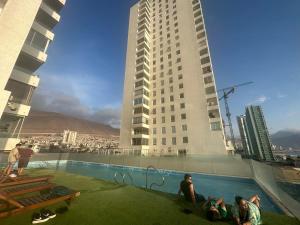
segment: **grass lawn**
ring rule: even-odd
[[[187,206],[183,201],[177,200],[173,195],[151,191],[147,191],[143,189],[130,186],[125,186],[91,178],[58,171],[54,175],[53,182],[58,184],[67,186],[80,191],[81,195],[73,201],[68,211],[62,214],[57,214],[56,218],[50,220],[42,224],[69,225],[125,225],[204,225],[210,225],[214,223],[208,221],[198,213],[188,214],[184,214],[181,210]],[[263,213],[263,220],[265,225],[300,225],[300,223],[297,219],[282,215],[270,213]],[[0,225],[22,225],[31,224],[31,216],[34,211],[11,217],[0,219]],[[29,170],[32,175],[40,175],[53,174],[53,171],[44,169]],[[53,210],[66,205],[65,203],[61,203],[48,208]],[[215,224],[222,225],[231,223],[216,222]]]

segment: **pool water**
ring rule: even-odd
[[[245,197],[243,198],[248,198],[255,194],[260,195],[262,210],[278,213],[282,213],[282,211],[260,187],[253,179],[243,178],[210,175],[195,173],[191,173],[193,182],[196,192],[202,194],[207,198],[208,196],[219,197],[224,197],[225,203],[234,204],[234,197],[237,195]],[[62,162],[59,162],[59,166],[55,163],[48,163],[47,166],[50,167],[56,166],[59,170],[105,180],[112,181],[116,181],[123,183],[122,175],[124,175],[124,182],[127,184],[142,187],[146,187],[146,169],[142,168],[122,166],[94,163],[74,161],[66,161]],[[180,172],[167,170],[159,170],[159,172],[152,169],[148,171],[148,187],[153,183],[162,184],[162,175],[166,181],[163,186],[152,185],[152,189],[168,193],[178,194],[179,183],[183,180],[184,172]]]

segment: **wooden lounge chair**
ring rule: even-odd
[[[69,191],[60,195],[51,192],[51,190],[54,190],[57,186],[48,187],[51,185],[45,182],[44,185],[33,185],[27,184],[27,188],[17,190],[13,190],[7,191],[11,188],[4,189],[0,194],[0,200],[3,202],[0,205],[0,217],[4,217],[13,215],[25,212],[29,210],[40,208],[54,204],[64,201],[68,202],[76,197],[80,195],[80,192],[72,190],[66,188],[64,189]],[[49,193],[43,194],[39,193],[39,191],[49,189]],[[61,188],[63,186],[59,186]],[[32,195],[27,195],[30,194]]]
[[[23,176],[12,178],[7,176],[6,179],[2,181],[4,182],[0,182],[0,188],[4,188],[5,187],[17,185],[30,183],[43,182],[47,182],[54,177],[49,175],[47,176],[39,176],[37,177]]]
[[[0,194],[3,196],[9,197],[16,196],[39,191],[47,190],[52,188],[56,186],[56,185],[47,181],[43,181],[39,182],[29,183],[17,185],[4,187],[5,188],[0,188]]]

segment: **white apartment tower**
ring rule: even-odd
[[[65,0],[0,0],[0,150],[10,150],[19,140],[19,136],[25,117],[29,114],[31,98],[34,90],[38,85],[40,79],[35,72],[47,59],[47,50],[49,43],[53,41],[54,37],[52,30],[60,19],[60,15],[58,14],[65,4]]]
[[[130,15],[126,64],[120,138],[120,147],[141,151],[141,154],[145,155],[216,154],[226,154],[222,121],[220,114],[219,104],[209,50],[201,5],[199,0],[141,0],[130,8]]]
[[[76,143],[77,133],[76,131],[64,130],[63,134],[63,138],[62,143],[63,144],[75,145]]]

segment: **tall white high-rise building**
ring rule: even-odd
[[[126,65],[120,137],[120,148],[136,149],[145,155],[211,154],[226,154],[223,128],[215,82],[201,5],[199,0],[141,0],[130,8],[130,14]]]
[[[58,14],[65,4],[65,0],[0,0],[0,94],[0,150],[10,150],[19,140],[19,136],[25,117],[29,115],[31,98],[34,90],[39,85],[39,78],[35,72],[47,59],[47,48],[54,38],[52,30],[56,24],[60,21],[60,15]]]
[[[63,144],[75,145],[76,143],[77,133],[76,131],[64,130],[63,134],[63,138],[62,143]]]

